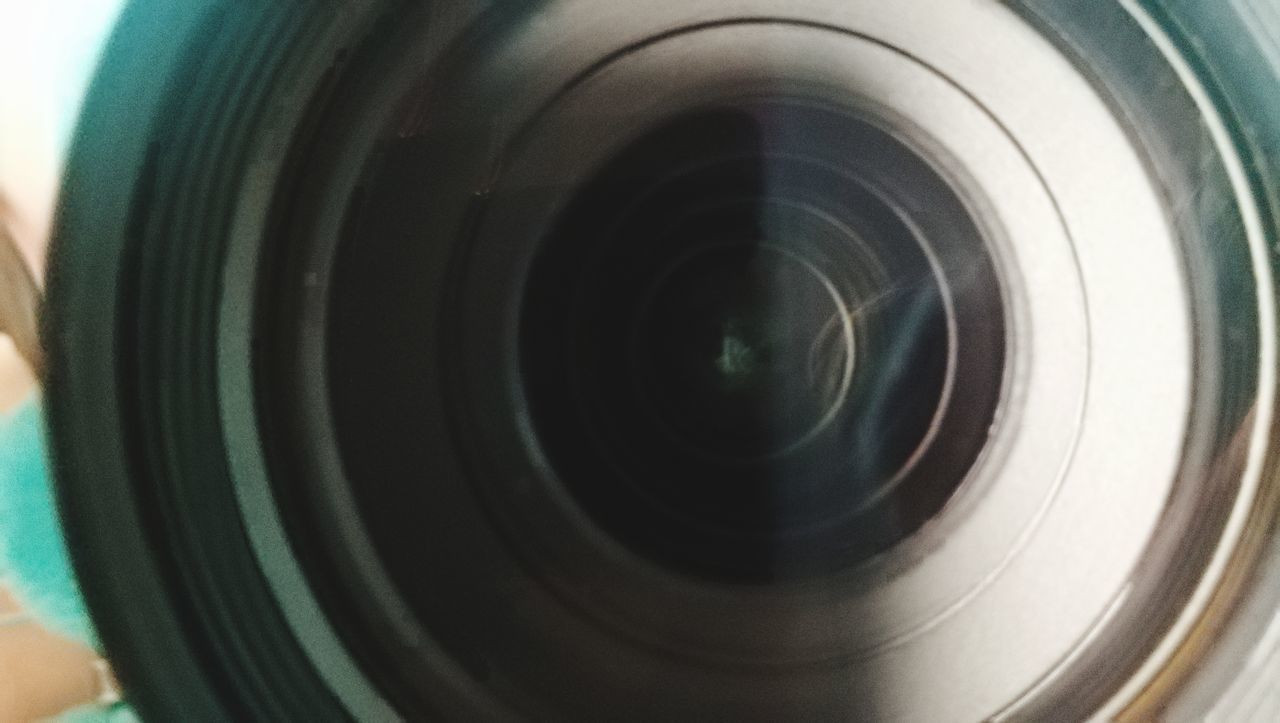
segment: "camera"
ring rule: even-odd
[[[146,720],[1271,720],[1280,715],[1280,492],[1274,431],[1277,388],[1276,250],[1280,241],[1280,9],[1273,1],[797,0],[174,2],[132,0],[115,30],[83,109],[59,204],[44,321],[49,429],[64,529],[94,622],[133,703]]]

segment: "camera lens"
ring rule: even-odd
[[[1241,23],[1264,3],[865,2],[744,0],[347,3],[340,12],[307,4],[132,0],[91,94],[69,168],[50,280],[48,408],[66,520],[89,603],[122,677],[147,718],[427,720],[889,720],[1192,719],[1249,658],[1276,608],[1275,368],[1274,157],[1279,115],[1263,52]]]
[[[1000,285],[983,239],[956,193],[927,161],[884,129],[853,113],[793,99],[775,98],[698,111],[659,124],[624,146],[590,178],[584,178],[537,252],[525,291],[520,334],[521,376],[538,442],[545,446],[558,478],[603,527],[646,555],[693,572],[732,579],[760,580],[843,570],[894,546],[939,512],[961,483],[986,437],[1000,395],[1005,331]],[[963,414],[948,409],[955,398],[963,399]]]

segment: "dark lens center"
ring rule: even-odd
[[[839,294],[818,270],[773,245],[742,243],[697,250],[676,260],[670,270],[659,279],[640,320],[635,347],[642,389],[652,394],[659,419],[675,441],[714,456],[743,460],[777,453],[804,442],[824,427],[844,399],[852,369],[853,334]]]

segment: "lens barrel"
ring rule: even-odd
[[[64,518],[85,592],[113,661],[144,717],[231,719],[1002,720],[1202,718],[1256,648],[1276,608],[1276,355],[1274,264],[1277,109],[1265,38],[1247,31],[1266,3],[1137,3],[701,0],[635,3],[263,3],[133,0],[107,52],[69,162],[50,279],[48,408]]]

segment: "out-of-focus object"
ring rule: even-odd
[[[9,231],[7,221],[13,217],[13,210],[7,207],[4,197],[0,195],[0,335],[8,336],[17,352],[38,376],[43,367],[43,355],[38,336],[38,312],[40,301],[40,293],[30,268]]]
[[[43,358],[36,334],[40,293],[25,261],[7,233],[6,213],[0,213],[0,341],[4,342],[0,355],[0,671],[0,721],[42,718],[80,708],[81,720],[91,720],[82,708],[100,698],[99,690],[85,684],[87,671],[111,681],[110,667],[93,648],[95,637],[72,575],[53,504],[53,492],[47,470],[42,424],[33,383]]]

